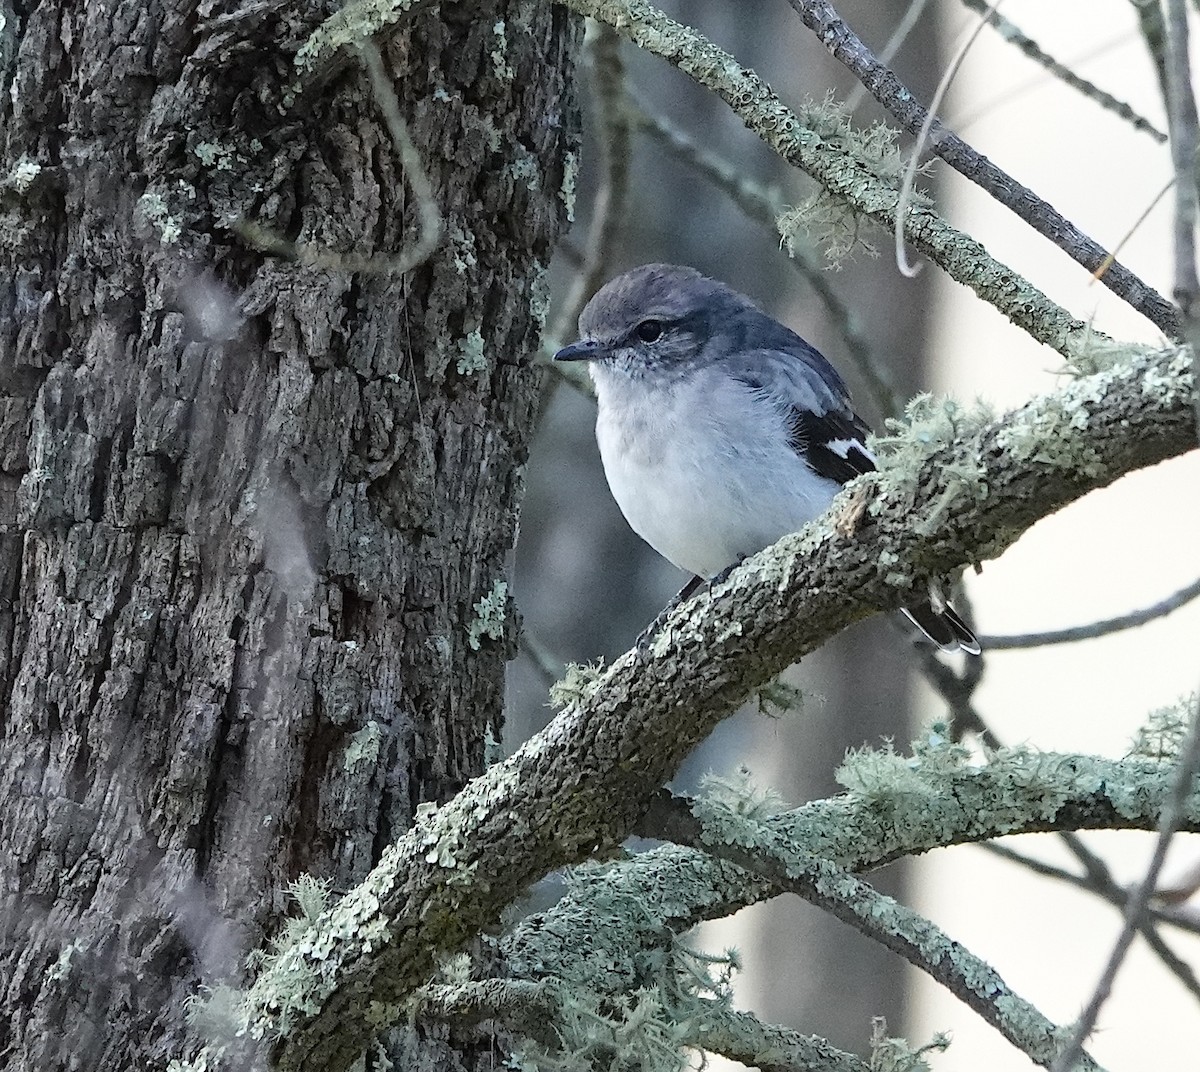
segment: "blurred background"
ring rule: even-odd
[[[630,532],[607,490],[594,440],[594,404],[586,395],[548,376],[546,402],[528,471],[514,583],[529,648],[511,668],[505,747],[511,750],[550,719],[545,687],[560,665],[620,655],[686,579]],[[1200,460],[1194,455],[1133,476],[1047,519],[965,585],[982,634],[1009,634],[1083,624],[1154,603],[1200,575]],[[739,1005],[863,1054],[874,1015],[918,1045],[943,1029],[956,1041],[936,1068],[1025,1069],[1030,1063],[964,1006],[882,947],[793,898],[783,898],[707,928],[696,940],[703,948],[739,947],[747,964],[738,984]],[[1056,79],[985,27],[939,112],[954,130],[1111,250],[1164,188],[1172,170],[1167,148]],[[947,706],[924,680],[910,630],[880,616],[844,633],[788,673],[804,697],[796,709],[775,719],[748,708],[730,719],[693,756],[674,784],[688,792],[705,772],[729,773],[744,765],[795,804],[838,791],[833,775],[846,750],[892,737],[902,746]],[[1089,894],[966,846],[873,874],[872,882],[928,915],[1055,1021],[1068,1024],[1085,1004],[1120,927],[1118,911]],[[975,704],[1002,742],[1119,756],[1149,712],[1199,687],[1200,601],[1143,627],[1078,643],[986,654]],[[882,256],[859,254],[822,279],[852,310],[852,330],[886,369],[902,399],[925,389],[1008,408],[1058,384],[1063,362],[932,267],[907,280],[897,272],[888,234],[866,232]],[[853,362],[845,333],[781,247],[778,232],[751,218],[660,139],[638,133],[632,138],[628,202],[606,254],[606,277],[648,260],[686,263],[738,287],[817,346],[847,376],[862,415],[881,429],[883,413]],[[856,100],[855,122],[862,127],[884,117],[784,3],[692,0],[661,5],[758,71],[789,104],[826,95]],[[1056,59],[1125,101],[1165,131],[1159,88],[1129,0],[1007,0],[1001,11]],[[1156,341],[1157,331],[1011,214],[939,162],[925,183],[944,216],[1077,315],[1117,338]],[[812,183],[773,157],[721,102],[662,61],[622,45],[629,89],[640,103],[785,205],[803,201]],[[1151,1037],[1157,1065],[1183,1067],[1200,1004],[1139,940],[1089,1049],[1108,1068],[1141,1067]],[[906,19],[913,23],[890,65],[926,104],[950,57],[979,18],[962,3],[842,0],[837,10],[878,55]],[[1128,240],[1120,259],[1161,292],[1170,295],[1170,196],[1165,197]],[[554,286],[561,307],[583,256],[600,172],[594,122],[581,161],[575,228],[555,266]],[[1135,882],[1151,848],[1148,834],[1093,834],[1085,838],[1121,883]],[[1080,870],[1054,837],[1008,839],[1022,853]],[[1184,964],[1200,974],[1200,939],[1167,927],[1162,934]],[[1166,878],[1200,859],[1196,838],[1178,837]]]

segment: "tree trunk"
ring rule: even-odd
[[[503,672],[515,635],[503,587],[536,393],[542,279],[570,197],[564,161],[578,134],[569,80],[575,25],[562,8],[505,1],[415,13],[379,39],[444,223],[444,239],[432,259],[405,276],[296,263],[249,249],[232,228],[243,217],[305,244],[356,257],[404,252],[418,240],[415,200],[369,82],[351,56],[311,80],[291,60],[327,10],[310,6],[46,2],[14,11],[0,30],[4,153],[0,408],[0,1065],[13,1069],[161,1067],[190,1041],[183,1005],[200,983],[243,982],[244,957],[291,912],[286,884],[307,872],[342,887],[358,882],[422,801],[442,801],[483,767],[485,734],[500,735]]]

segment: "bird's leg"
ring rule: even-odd
[[[707,585],[710,595],[714,587],[728,578],[731,574],[745,559],[747,555],[739,555],[737,560],[713,577],[707,579],[694,575],[669,602],[650,624],[641,632],[634,644],[641,652],[647,648],[651,639],[659,632],[672,612],[696,594],[702,586]]]
[[[671,598],[659,614],[644,628],[635,641],[635,647],[643,651],[647,648],[650,640],[657,634],[673,611],[693,596],[705,582],[704,578],[694,575],[681,589],[676,595]]]
[[[721,571],[708,580],[708,585],[710,594],[715,587],[728,579],[731,575],[745,560],[747,556],[744,554],[739,554],[736,560]],[[696,582],[700,582],[700,578],[695,578]]]

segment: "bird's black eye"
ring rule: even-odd
[[[653,319],[648,319],[641,322],[636,326],[635,331],[638,338],[644,342],[648,343],[652,343],[658,340],[663,334],[663,325],[661,321]]]

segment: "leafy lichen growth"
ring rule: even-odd
[[[343,770],[352,771],[361,763],[374,764],[378,758],[382,737],[379,724],[372,719],[352,736],[348,742],[343,756]]]
[[[483,637],[498,641],[503,638],[507,607],[507,583],[497,578],[488,594],[474,604],[475,617],[469,626],[467,641],[470,649],[479,651]]]
[[[145,220],[158,232],[161,245],[173,245],[179,238],[182,232],[182,226],[180,218],[171,214],[164,198],[156,192],[147,191],[138,199],[137,209]]]
[[[1200,693],[1193,693],[1169,705],[1153,710],[1148,716],[1145,724],[1136,731],[1128,755],[1132,757],[1137,757],[1163,761],[1169,761],[1177,758],[1200,699]]]
[[[480,331],[476,328],[466,335],[459,343],[459,355],[456,366],[459,375],[467,375],[487,370],[488,364],[484,350],[484,340]]]
[[[506,25],[504,20],[500,19],[495,22],[492,28],[495,41],[489,55],[495,68],[496,75],[505,82],[512,82],[515,76],[515,72],[507,60],[507,46]]]
[[[42,170],[41,165],[27,155],[23,153],[14,164],[3,182],[19,194],[24,194],[30,187]]]
[[[559,196],[565,206],[567,222],[573,224],[575,217],[576,184],[577,182],[579,163],[578,153],[568,152],[564,160],[562,181],[559,191]]]
[[[567,664],[562,678],[550,686],[549,695],[551,705],[558,710],[566,710],[585,702],[597,691],[605,669],[603,660],[599,659],[592,663],[584,664]]]
[[[870,1069],[874,1072],[929,1072],[930,1066],[924,1055],[933,1052],[946,1052],[951,1042],[950,1034],[942,1032],[936,1033],[930,1042],[916,1048],[903,1038],[888,1036],[886,1019],[877,1016],[872,1026]]]
[[[352,0],[328,18],[302,45],[294,58],[294,65],[301,70],[311,70],[314,65],[342,47],[368,39],[388,25],[398,21],[412,6],[415,0]]]
[[[798,247],[805,251],[820,247],[833,267],[837,267],[858,250],[875,257],[879,252],[865,235],[879,230],[878,226],[853,205],[847,197],[820,185],[815,192],[801,203],[779,214],[776,226],[791,256],[798,256]],[[830,95],[821,100],[805,102],[795,113],[798,121],[829,148],[847,155],[869,174],[897,187],[908,164],[908,156],[898,145],[899,131],[881,122],[862,129],[856,128],[846,107]],[[918,191],[913,195],[912,204],[928,207],[931,199]]]

